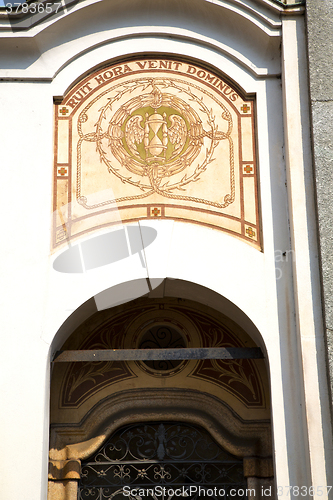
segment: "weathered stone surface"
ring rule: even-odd
[[[244,467],[244,477],[257,477],[268,478],[274,476],[274,472],[273,459],[271,458],[246,457],[245,457],[243,461]]]
[[[76,460],[67,460],[63,461],[59,460],[58,461],[50,460],[49,463],[49,472],[48,476],[50,480],[55,480],[76,479],[80,479],[81,470],[81,466],[80,461]]]
[[[333,26],[332,22],[333,10],[333,1],[308,0],[306,6],[309,66],[309,77],[312,112],[314,164],[316,183],[317,209],[319,226],[321,265],[328,355],[330,376],[331,394],[333,394],[333,251],[333,201],[332,197],[333,189],[333,132],[332,128],[333,112],[333,88],[332,84],[333,74],[332,60],[333,46]]]
[[[315,100],[332,100],[333,96],[332,75],[333,73],[331,60],[333,51],[333,25],[332,21],[333,13],[333,1],[319,0],[308,0],[306,5],[307,15],[308,39],[308,46],[310,74],[311,98]]]
[[[333,230],[332,232],[333,223],[333,130],[331,126],[333,114],[333,102],[312,102],[312,109],[314,149],[315,170],[317,197],[319,229],[321,252],[323,283],[324,298],[325,304],[326,327],[333,329]]]
[[[329,329],[326,330],[327,342],[328,353],[329,365],[330,378],[331,386],[331,394],[333,394],[333,331]]]
[[[274,484],[274,478],[266,478],[252,477],[248,477],[247,481],[248,493],[248,500],[267,500],[268,497],[271,500],[276,500],[276,488]]]

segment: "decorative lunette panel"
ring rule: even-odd
[[[236,88],[213,72],[189,62],[164,59],[140,59],[104,68],[87,77],[75,86],[55,108],[54,216],[53,247],[57,247],[72,239],[98,229],[139,220],[161,218],[199,224],[224,231],[245,241],[261,250],[258,202],[256,157],[255,152],[255,98],[244,99]]]

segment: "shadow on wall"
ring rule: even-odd
[[[129,226],[101,235],[96,236],[84,242],[71,246],[59,255],[55,260],[53,264],[54,270],[63,273],[83,273],[90,270],[117,262],[130,256],[138,252],[142,266],[146,269],[146,264],[144,256],[144,248],[153,243],[157,236],[157,231],[153,228],[145,226]]]

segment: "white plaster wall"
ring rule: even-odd
[[[252,72],[263,75],[280,73],[279,48],[281,23],[271,11],[263,6],[253,6],[251,1],[225,2],[217,2],[209,0],[167,0],[103,0],[98,1],[85,1],[68,10],[71,14],[66,16],[62,11],[28,30],[15,33],[15,47],[11,42],[11,33],[3,32],[3,50],[0,56],[0,77],[23,78],[53,78],[61,68],[74,59],[95,47],[119,40],[132,39],[129,53],[140,51],[132,41],[145,37],[169,37],[197,45],[209,46],[214,50],[227,54],[249,68]],[[114,56],[113,49],[110,45],[106,61]],[[0,21],[0,29],[6,27],[6,21]],[[155,50],[154,43],[148,50]]]
[[[52,124],[53,104],[47,85],[24,83],[1,83],[1,169],[2,173],[1,192],[1,217],[3,231],[1,249],[2,260],[1,269],[1,346],[2,360],[0,364],[1,404],[1,429],[0,448],[1,464],[0,485],[1,497],[14,499],[22,496],[16,474],[19,470],[20,481],[26,491],[27,498],[36,499],[44,498],[47,476],[47,460],[46,456],[49,385],[48,376],[48,344],[43,340],[45,297],[47,282],[48,257],[50,246],[50,213],[51,205],[50,190],[52,183]]]
[[[0,185],[3,229],[1,279],[1,390],[0,485],[1,497],[15,500],[21,498],[24,484],[24,499],[46,499],[48,440],[49,355],[55,334],[67,318],[84,302],[108,288],[131,280],[168,277],[200,284],[228,299],[247,315],[261,334],[268,356],[272,389],[272,407],[277,483],[283,485],[311,485],[311,463],[324,468],[322,452],[313,450],[310,457],[299,332],[296,320],[298,303],[295,299],[293,262],[290,256],[282,262],[275,262],[276,252],[290,251],[289,218],[293,216],[291,200],[287,197],[284,153],[283,105],[281,82],[276,76],[280,71],[276,41],[280,32],[279,13],[265,12],[267,18],[253,16],[242,6],[242,18],[232,2],[226,5],[197,0],[190,18],[188,1],[169,14],[162,27],[160,15],[164,3],[158,2],[145,19],[124,15],[125,3],[115,2],[111,29],[105,18],[106,3],[97,2],[55,23],[51,22],[28,33],[8,35],[0,41],[9,49],[1,64],[3,78],[22,78],[22,81],[0,81],[2,180]],[[208,62],[225,72],[247,92],[257,94],[258,157],[260,172],[260,198],[264,252],[260,252],[243,242],[221,232],[195,225],[160,220],[143,222],[157,230],[156,241],[144,250],[147,268],[142,267],[138,255],[80,275],[61,274],[53,270],[52,264],[57,255],[50,255],[53,145],[53,96],[61,96],[71,84],[92,68],[115,57],[152,51],[158,54],[170,52]],[[30,37],[32,49],[26,57],[8,57]],[[217,31],[212,19],[218,11],[222,26],[232,22],[228,29]],[[321,308],[317,293],[316,300],[307,305],[321,319]],[[303,215],[314,233],[315,221],[304,207]],[[209,3],[215,7],[200,22],[201,9]],[[242,25],[248,35],[253,33],[253,45],[246,43],[247,38],[240,35]],[[325,418],[316,426],[316,432],[322,435],[322,426],[329,428]],[[318,400],[320,389],[316,386],[309,389]],[[293,125],[299,128],[301,119],[296,117]],[[302,244],[310,248],[306,234]],[[141,33],[133,42],[133,32]],[[142,4],[134,1],[133,10]],[[297,289],[296,293],[302,295],[306,291]],[[294,65],[299,62],[294,54]]]

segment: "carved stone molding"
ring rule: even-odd
[[[211,433],[216,441],[229,452],[239,457],[254,456],[269,457],[272,449],[270,421],[244,421],[226,405],[213,396],[196,391],[177,389],[142,389],[122,392],[103,400],[93,408],[79,424],[69,425],[59,424],[51,427],[50,448],[50,459],[57,460],[83,459],[94,453],[115,430],[123,425],[143,421],[174,420],[193,423],[201,426]]]
[[[271,461],[271,453],[272,447],[270,422],[266,420],[262,421],[244,421],[225,404],[213,396],[196,391],[176,389],[144,389],[125,391],[103,400],[94,407],[79,424],[60,424],[51,426],[50,447],[50,479],[49,499],[71,500],[76,498],[79,461],[88,457],[99,449],[105,442],[119,427],[133,423],[164,420],[186,422],[201,426],[208,431],[217,442],[227,451],[236,456],[244,458],[244,465],[248,475],[268,476],[266,469],[272,470]]]

